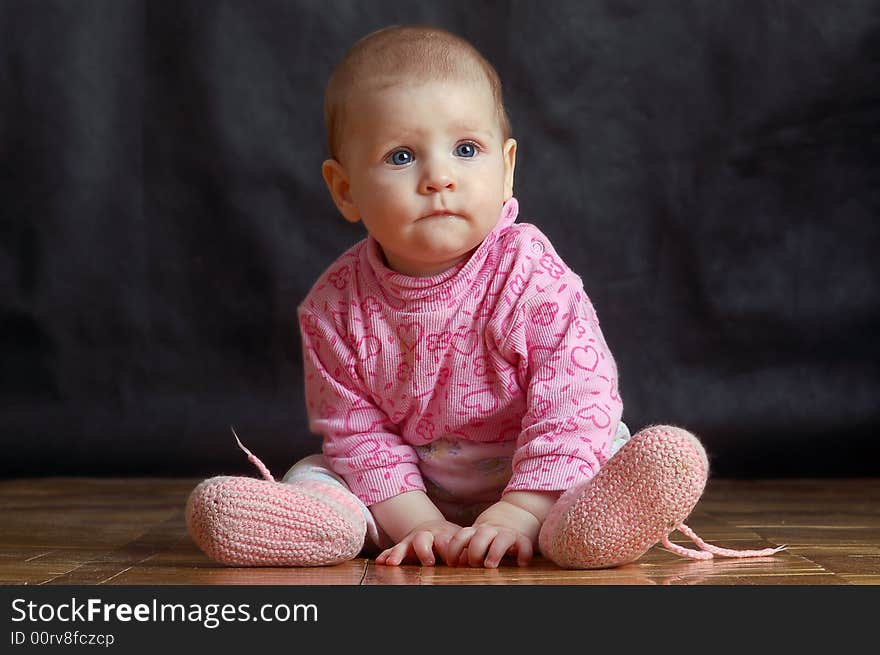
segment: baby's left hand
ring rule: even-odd
[[[462,528],[450,541],[446,550],[446,562],[450,567],[460,564],[475,567],[497,568],[506,555],[516,556],[518,566],[526,566],[531,560],[534,553],[534,545],[540,529],[540,521],[530,512],[502,500],[487,508],[475,521],[473,526]]]

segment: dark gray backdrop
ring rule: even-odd
[[[716,476],[858,475],[877,473],[880,302],[880,3],[867,1],[811,2],[488,1],[472,2],[0,0],[0,440],[0,475],[205,475],[253,471],[228,432],[230,423],[276,474],[320,443],[306,428],[295,308],[319,273],[363,232],[339,218],[319,177],[324,151],[320,96],[333,64],[357,37],[390,23],[423,22],[444,26],[470,39],[500,71],[519,149],[516,185],[522,220],[538,224],[584,281],[619,364],[626,419],[633,428],[657,421],[691,426],[707,445]]]

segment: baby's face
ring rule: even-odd
[[[512,139],[504,141],[489,84],[448,81],[413,82],[401,81],[391,86],[357,93],[347,113],[341,167],[347,179],[350,203],[343,213],[349,221],[361,220],[382,248],[390,268],[407,275],[426,276],[437,274],[461,262],[481,243],[498,221],[503,203],[511,197],[516,144]]]

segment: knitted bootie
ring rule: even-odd
[[[360,501],[339,483],[317,479],[305,479],[287,483],[277,483],[268,468],[242,444],[233,427],[232,431],[239,446],[263,476],[263,480],[244,477],[221,476],[208,479],[199,484],[189,496],[186,506],[186,520],[189,533],[198,546],[212,559],[231,566],[316,566],[337,564],[354,558],[362,549],[367,529],[366,519]]]
[[[737,550],[722,548],[706,543],[683,523],[702,495],[708,477],[708,462],[705,451],[696,437],[683,429],[669,426],[653,426],[639,432],[617,452],[593,478],[564,492],[546,518],[539,535],[539,546],[542,553],[561,567],[579,569],[612,567],[635,561],[657,543],[678,554],[693,559],[710,559],[716,555],[727,557],[765,557],[783,550],[785,546],[755,550]],[[701,550],[693,550],[671,543],[668,536],[676,528],[696,543]]]
[[[691,512],[703,492],[708,473],[708,461],[703,447],[693,435],[683,429],[667,426],[653,426],[637,433],[588,481],[566,491],[552,508],[543,525],[539,537],[539,546],[542,553],[561,567],[578,569],[611,567],[636,560],[683,522]]]
[[[199,484],[190,495],[186,507],[186,522],[191,537],[206,554],[217,562],[232,566],[316,566],[336,564],[356,557],[363,546],[366,532],[366,522],[361,508],[354,496],[340,485],[314,480],[305,480],[290,484],[244,477],[221,476],[208,479]]]

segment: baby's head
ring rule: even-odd
[[[512,196],[516,148],[503,105],[500,80],[495,70],[468,41],[434,27],[403,26],[383,29],[359,40],[342,59],[329,79],[325,95],[325,119],[331,158],[323,163],[323,176],[339,210],[348,221],[361,221],[381,247],[390,268],[408,275],[434,275],[466,259],[497,223],[504,202]]]

